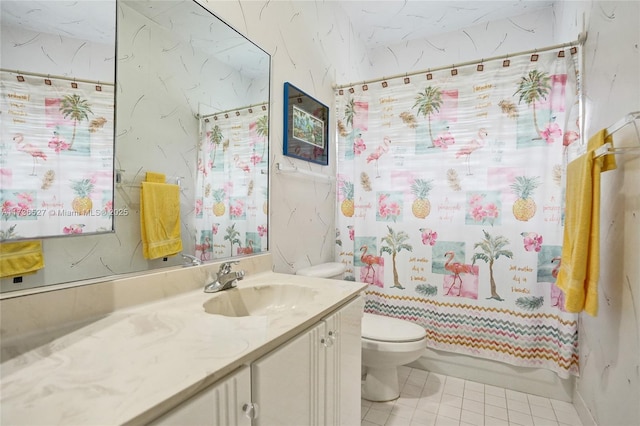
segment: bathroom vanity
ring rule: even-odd
[[[217,268],[216,264],[177,269],[116,281],[1,300],[2,316],[1,424],[26,424],[104,425],[127,424],[184,425],[245,425],[356,424],[360,422],[360,324],[363,307],[361,293],[366,286],[360,283],[303,277],[265,271],[267,255],[248,258],[236,267],[247,270],[247,275],[236,288],[216,294],[204,294],[202,287],[208,276]]]

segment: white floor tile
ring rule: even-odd
[[[485,385],[485,394],[490,395],[500,396],[504,398],[505,396],[505,389],[503,388],[490,385]]]
[[[431,420],[418,420],[412,419],[410,425],[408,426],[435,426],[435,419]]]
[[[565,411],[572,412],[576,411],[572,403],[553,399],[551,399],[550,402],[555,412],[561,411]]]
[[[385,402],[372,402],[370,408],[370,409],[374,409],[376,410],[390,412],[395,404],[395,402],[393,401],[389,401]]]
[[[404,406],[409,407],[414,410],[420,400],[420,396],[407,395],[401,392],[401,396],[395,401],[395,406],[401,405]]]
[[[532,416],[521,412],[515,411],[509,411],[508,414],[510,424],[525,426],[533,426],[533,420]]]
[[[465,398],[464,397],[462,404],[462,409],[465,410],[473,412],[481,416],[481,417],[484,416],[484,404],[483,402],[479,402]]]
[[[361,407],[361,420],[364,419],[365,416],[370,407],[371,406],[367,406],[363,405]]]
[[[554,410],[552,408],[548,408],[544,407],[531,405],[531,413],[533,417],[536,417],[544,419],[551,420],[555,422],[557,420],[556,417]]]
[[[574,406],[570,403],[537,396],[484,384],[410,368],[405,366],[398,371],[401,384],[401,397],[394,401],[382,402],[373,402],[362,400],[361,408],[362,418],[361,426],[582,426]]]
[[[537,417],[533,416],[534,426],[559,426],[557,422],[554,420],[552,420],[544,418]]]
[[[397,404],[393,407],[393,408],[391,412],[391,416],[405,418],[403,419],[408,419],[410,420],[413,416],[414,412],[416,411],[414,407],[405,406]]]
[[[524,393],[508,389],[505,390],[506,397],[508,400],[512,400],[520,402],[528,403],[527,395]]]
[[[450,384],[447,382],[444,387],[443,393],[445,394],[454,395],[460,397],[462,397],[464,393],[464,385],[455,383],[454,384]]]
[[[416,407],[416,411],[422,411],[434,414],[437,414],[440,405],[440,401],[434,401],[423,398],[421,398],[418,402],[417,406]]]
[[[456,420],[448,417],[442,416],[438,416],[435,422],[435,426],[459,426],[459,420]]]
[[[508,399],[507,400],[507,406],[509,413],[514,412],[519,412],[524,414],[531,415],[531,410],[529,405],[528,402],[522,402],[514,400]]]
[[[469,389],[470,390],[484,393],[485,389],[485,385],[481,383],[470,381],[465,381],[465,390]]]
[[[439,399],[442,394],[443,392],[443,387],[437,384],[433,385],[432,385],[427,382],[421,393],[421,396],[437,396]]]
[[[533,406],[537,406],[551,409],[552,407],[551,403],[549,398],[546,398],[534,395],[527,395],[528,400],[530,405],[533,407]]]
[[[579,417],[574,407],[572,411],[566,410],[555,410],[555,414],[558,422],[574,426],[580,426],[581,422]]]
[[[438,411],[438,418],[439,418],[443,416],[458,420],[460,419],[461,412],[461,408],[453,406],[445,405],[441,405]]]
[[[485,405],[485,416],[488,416],[500,419],[508,422],[508,413],[506,409],[507,408],[498,407],[490,405]]]
[[[408,396],[414,396],[418,397],[420,396],[424,386],[420,386],[412,384],[408,382],[407,381],[401,389],[401,395]]]
[[[461,417],[460,418],[461,424],[463,423],[472,425],[477,426],[484,426],[485,422],[484,421],[484,416],[485,415],[463,409],[461,413]]]
[[[423,426],[433,426],[435,423],[437,417],[436,413],[427,412],[418,410],[417,409],[411,420],[410,426],[418,425]]]
[[[408,418],[399,416],[395,416],[392,414],[387,420],[385,424],[385,426],[406,426],[411,422],[411,418]]]
[[[484,399],[485,395],[483,391],[478,391],[472,390],[466,387],[465,387],[463,396],[464,398],[482,403],[484,403]]]
[[[485,404],[503,408],[507,408],[507,404],[506,399],[504,396],[499,396],[488,394],[485,393]]]
[[[489,416],[485,416],[485,425],[490,426],[509,426],[509,424],[508,420],[501,419]]]
[[[384,426],[386,422],[390,415],[390,411],[384,411],[378,410],[374,408],[370,408],[364,418],[364,420],[375,424]]]
[[[464,399],[456,395],[446,394],[447,393],[443,394],[441,399],[440,402],[441,405],[452,406],[457,408],[461,408],[462,406],[462,400]]]

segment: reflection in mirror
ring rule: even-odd
[[[117,1],[117,41],[116,118],[114,233],[65,239],[59,238],[46,239],[43,244],[46,267],[33,276],[25,276],[22,285],[2,280],[2,292],[44,285],[106,277],[183,264],[181,256],[146,260],[142,254],[140,223],[140,186],[147,172],[164,173],[167,183],[180,185],[180,212],[183,253],[195,255],[204,260],[238,255],[267,249],[265,203],[268,183],[266,126],[268,115],[269,89],[270,56],[192,0],[160,1]],[[216,217],[214,208],[221,201],[225,212]],[[250,174],[239,166],[250,163]],[[238,200],[242,200],[243,214],[239,214]],[[251,118],[244,121],[231,121],[246,116]]]
[[[42,249],[40,240],[28,242],[22,240],[48,237],[113,232],[114,96],[115,54],[115,4],[112,0],[78,4],[74,1],[1,1],[1,25],[0,118],[1,122],[0,165],[0,239],[3,253],[0,277],[20,275],[42,269]]]

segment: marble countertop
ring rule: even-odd
[[[13,340],[10,347],[3,345],[3,361],[1,365],[0,423],[15,425],[96,425],[141,424],[151,420],[243,365],[254,360],[293,337],[360,293],[366,286],[361,283],[313,278],[267,272],[245,277],[237,287],[297,284],[314,290],[312,302],[291,310],[275,311],[262,316],[228,317],[205,312],[205,302],[217,295],[195,290],[158,301],[116,311],[99,318],[66,327],[48,335]]]

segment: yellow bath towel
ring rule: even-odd
[[[178,185],[152,182],[142,182],[140,197],[141,234],[143,246],[143,254],[146,259],[154,259],[174,255],[182,251],[182,244],[180,228],[180,189]]]
[[[36,241],[4,242],[0,243],[0,277],[3,278],[31,274],[44,267],[44,260],[42,250],[42,244],[40,240]]]
[[[583,310],[592,316],[596,316],[598,309],[598,297],[597,288],[599,276],[600,232],[600,172],[617,168],[613,154],[594,158],[594,151],[607,142],[613,144],[613,138],[603,129],[597,133],[589,140],[586,153],[570,163],[567,168],[567,180],[565,215],[565,223],[560,270],[555,284],[565,293],[565,309],[569,312],[579,312]]]
[[[147,182],[166,183],[166,179],[165,174],[154,172],[146,172],[145,179],[146,183]]]

